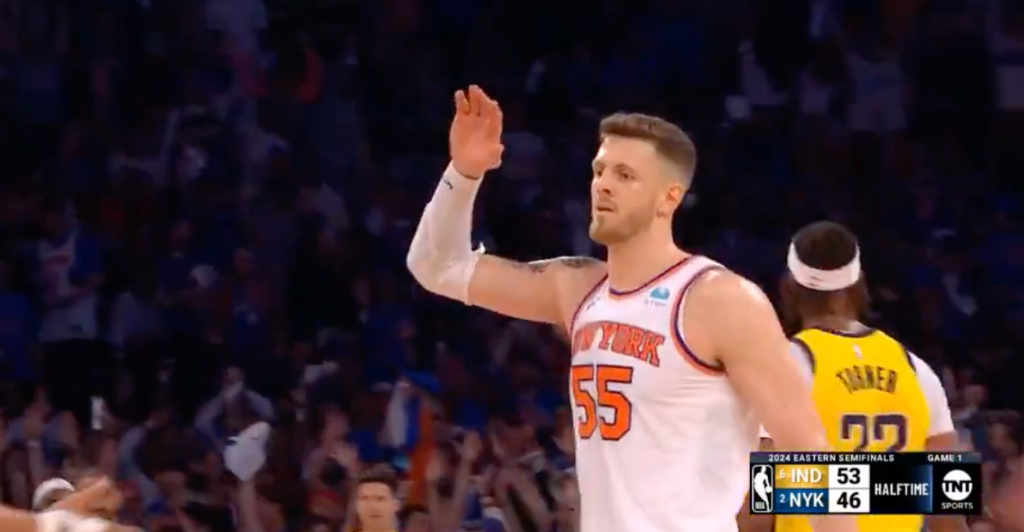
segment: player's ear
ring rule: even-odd
[[[671,216],[681,204],[686,192],[686,187],[679,181],[674,180],[669,183],[664,192],[662,200],[657,211],[658,216]]]

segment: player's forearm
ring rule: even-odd
[[[446,170],[431,200],[424,210],[407,256],[407,266],[418,283],[430,292],[469,304],[468,292],[469,282],[478,257],[471,249],[472,211],[480,181],[469,179],[458,174],[450,165]]]
[[[823,424],[811,396],[810,386],[802,379],[788,371],[773,375],[783,386],[759,389],[763,393],[752,395],[759,400],[754,404],[775,450],[795,452],[825,452],[831,449]],[[754,375],[743,374],[747,379]]]
[[[757,410],[762,420],[763,425],[770,437],[774,450],[796,452],[823,452],[832,450],[818,414],[810,398],[810,390],[801,382],[794,384],[794,388],[789,395],[782,397],[773,396],[767,397],[765,402],[757,403]]]

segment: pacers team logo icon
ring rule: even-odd
[[[769,513],[773,511],[773,483],[774,473],[773,466],[769,465],[757,465],[752,468],[750,499],[750,507],[751,513]]]
[[[961,502],[967,499],[973,491],[973,482],[971,476],[963,470],[956,469],[948,472],[943,478],[941,485],[942,492],[950,501]]]

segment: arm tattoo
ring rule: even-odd
[[[600,264],[601,261],[592,257],[574,256],[576,257],[565,257],[555,260],[572,269],[582,269]]]
[[[515,267],[528,270],[533,273],[539,274],[545,272],[551,265],[561,265],[573,269],[582,269],[600,264],[600,260],[590,257],[572,256],[574,257],[563,257],[527,262],[513,262]]]

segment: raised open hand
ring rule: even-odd
[[[502,115],[499,105],[478,86],[472,84],[467,91],[460,90],[455,93],[455,115],[452,122],[449,138],[450,154],[454,168],[465,177],[479,179],[488,171],[499,167],[504,149],[502,142]]]

